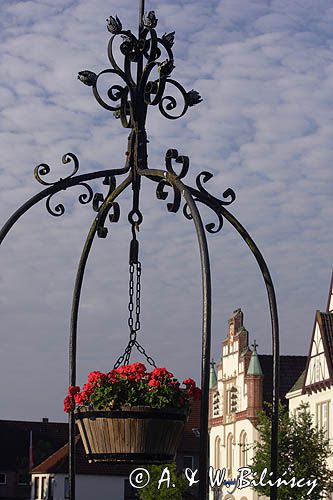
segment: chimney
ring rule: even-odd
[[[49,421],[48,417],[43,417],[42,420],[43,423],[48,423]]]

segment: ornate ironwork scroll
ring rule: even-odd
[[[177,213],[182,207],[183,215],[194,223],[200,251],[203,295],[202,330],[202,359],[201,382],[202,390],[200,435],[199,498],[206,499],[208,489],[207,475],[208,445],[208,394],[211,333],[211,288],[210,265],[206,233],[214,234],[221,231],[225,219],[232,225],[244,240],[257,261],[266,286],[271,316],[273,347],[273,406],[271,468],[275,482],[277,467],[277,434],[279,379],[279,336],[277,310],[274,288],[268,268],[258,248],[247,231],[227,209],[235,200],[236,196],[231,187],[225,190],[220,199],[212,195],[206,187],[214,175],[204,170],[196,176],[195,188],[184,183],[189,170],[189,158],[178,153],[176,149],[169,149],[165,156],[165,170],[150,169],[148,163],[146,124],[147,113],[150,106],[158,108],[163,117],[173,120],[183,117],[189,109],[202,101],[200,94],[194,89],[187,91],[172,75],[175,68],[173,52],[175,32],[166,33],[159,38],[156,29],[158,20],[153,10],[144,15],[144,0],[140,0],[140,23],[138,36],[124,29],[119,18],[110,16],[107,22],[107,29],[111,35],[108,45],[108,58],[111,66],[97,74],[87,69],[77,74],[80,81],[91,88],[94,96],[100,105],[119,119],[123,127],[130,129],[125,166],[117,169],[105,170],[78,175],[79,159],[72,153],[65,154],[62,159],[63,164],[73,167],[69,174],[55,182],[48,181],[51,167],[43,162],[35,168],[35,179],[46,188],[28,200],[11,216],[0,231],[0,244],[20,217],[39,201],[46,199],[46,208],[51,215],[58,217],[65,213],[64,203],[53,203],[53,195],[72,186],[79,186],[85,190],[78,196],[79,204],[91,204],[96,214],[87,237],[80,259],[74,287],[71,317],[69,353],[69,385],[76,385],[77,328],[80,298],[85,269],[95,236],[105,238],[108,233],[107,224],[118,222],[120,215],[119,195],[131,185],[133,204],[127,219],[132,226],[133,244],[131,262],[137,263],[137,244],[135,234],[143,219],[139,206],[141,183],[143,178],[157,183],[156,194],[159,199],[167,201],[167,211]],[[69,453],[69,499],[75,500],[75,427],[74,414],[70,412],[69,423],[70,440]],[[203,224],[198,208],[199,203],[211,210],[216,220]],[[107,193],[95,192],[87,182],[101,178],[108,187]],[[144,349],[133,337],[129,340],[150,362]],[[277,499],[277,490],[273,487],[271,491],[271,500]],[[130,353],[125,350],[124,361],[128,360]],[[117,60],[119,52],[123,60],[122,64]],[[117,182],[117,177],[125,174],[125,178]]]

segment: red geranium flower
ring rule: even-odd
[[[94,384],[103,383],[107,377],[107,375],[106,374],[99,371],[93,371],[95,372],[91,372],[88,376],[88,383]]]
[[[200,400],[201,398],[201,389],[197,387],[192,388],[194,389],[188,391],[190,397],[191,397],[196,401]]]
[[[80,391],[80,387],[78,386],[70,386],[68,389],[68,394],[69,396],[73,396],[79,392]]]
[[[73,409],[73,402],[72,397],[68,396],[67,395],[64,401],[64,410],[67,414],[68,413]]]
[[[170,372],[165,368],[154,368],[154,369],[151,375],[152,378],[157,378],[155,379],[164,378],[173,378],[173,374]]]
[[[87,398],[87,393],[83,391],[79,393],[77,393],[74,397],[75,403],[80,406],[81,406],[85,405]]]
[[[148,383],[148,386],[152,387],[156,387],[156,388],[160,387],[160,383],[159,381],[155,379],[151,379]]]
[[[183,383],[188,389],[196,387],[196,384],[194,380],[190,378],[183,380]]]

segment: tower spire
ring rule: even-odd
[[[253,349],[253,350],[248,369],[247,374],[248,375],[263,376],[263,374],[261,366],[258,355],[257,354],[257,349],[258,345],[255,339],[252,345]]]
[[[211,389],[215,387],[216,387],[217,383],[217,377],[215,369],[215,364],[216,364],[213,359],[212,360],[210,363],[210,379],[209,388]]]

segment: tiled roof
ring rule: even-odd
[[[30,433],[32,430],[32,441],[33,455],[35,464],[42,460],[51,453],[68,441],[68,424],[64,423],[18,421],[0,420],[0,468],[7,470],[17,470],[19,467],[23,469],[28,468],[29,458]]]
[[[306,370],[305,369],[292,387],[289,391],[290,392],[291,392],[302,389],[304,384],[306,374]]]
[[[288,403],[285,398],[286,393],[290,390],[305,369],[307,360],[307,356],[280,356],[280,380],[279,397],[284,404]],[[263,398],[264,402],[272,403],[272,386],[273,376],[272,355],[264,355],[258,354],[264,376],[263,385]]]
[[[198,431],[200,427],[200,401],[193,401],[192,405],[192,409],[187,422],[186,422],[183,435],[178,451],[181,452],[195,452],[199,453],[199,439]]]
[[[107,463],[88,463],[82,442],[78,435],[76,449],[76,465],[78,474],[84,474],[115,475],[128,476],[135,466],[122,464],[118,465]],[[192,410],[188,420],[185,425],[184,433],[179,447],[177,452],[186,453],[190,452],[199,453],[199,438],[197,433],[192,431],[200,428],[200,401],[195,401],[192,405]],[[69,448],[68,443],[58,450],[38,466],[32,470],[33,473],[68,473],[68,460]]]
[[[333,271],[332,269],[332,274],[331,278],[330,287],[329,291],[327,304],[326,311],[327,313],[330,312],[330,305],[332,308],[333,304],[332,302],[333,300]]]
[[[82,441],[80,436],[76,436],[76,466],[77,474],[104,475],[121,475],[128,476],[134,467],[127,465],[116,465],[105,462],[97,463],[89,463],[86,457]],[[45,460],[38,466],[33,469],[31,473],[59,473],[68,474],[69,464],[68,458],[69,454],[69,446],[68,443],[62,447]]]

